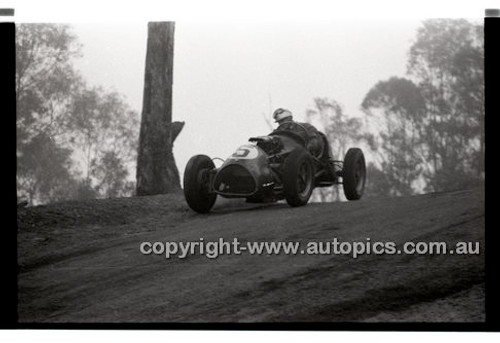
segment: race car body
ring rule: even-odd
[[[285,199],[290,206],[301,206],[306,204],[309,200],[314,187],[324,187],[342,183],[344,187],[344,192],[348,200],[359,200],[363,194],[366,176],[364,155],[359,148],[350,148],[343,162],[330,159],[325,148],[312,151],[308,149],[308,142],[302,136],[287,130],[276,130],[270,135],[250,138],[248,143],[241,146],[217,169],[212,159],[205,155],[197,155],[192,157],[187,164],[184,175],[184,192],[187,203],[195,211],[201,213],[208,213],[213,206],[218,195],[227,198],[245,198],[250,202],[273,202]],[[325,144],[329,143],[324,136]]]

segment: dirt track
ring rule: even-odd
[[[18,313],[20,322],[282,322],[290,321],[443,322],[484,322],[484,195],[481,189],[472,190],[398,198],[365,200],[346,203],[313,204],[293,209],[282,203],[262,206],[237,202],[235,206],[217,205],[211,215],[198,215],[188,210],[181,196],[176,195],[66,203],[18,210]],[[140,254],[139,246],[142,241],[215,241],[222,237],[230,242],[236,237],[241,241],[332,241],[335,237],[340,241],[394,241],[398,243],[409,241],[446,241],[450,247],[458,241],[480,242],[481,255],[364,255],[356,258],[340,255],[293,256],[282,254],[278,256],[224,255],[212,260],[198,255],[182,259]]]

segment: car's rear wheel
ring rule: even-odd
[[[366,170],[364,154],[360,148],[350,148],[347,152],[344,160],[342,173],[344,194],[348,200],[357,200],[361,198],[364,192],[366,177]]]
[[[315,174],[313,161],[310,155],[306,150],[299,148],[292,151],[285,161],[283,168],[284,168],[283,177],[283,183],[285,198],[288,204],[295,207],[305,205],[309,200],[314,187],[314,174]]]
[[[199,213],[208,213],[213,206],[216,200],[217,194],[210,191],[210,179],[209,174],[211,170],[215,169],[215,166],[212,160],[206,155],[195,155],[188,162],[185,169],[183,182],[185,198],[190,208]]]

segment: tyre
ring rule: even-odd
[[[210,183],[209,172],[216,168],[213,162],[207,155],[195,155],[188,162],[185,169],[183,182],[185,198],[190,208],[199,213],[208,213],[215,203],[217,194],[213,192],[210,192],[210,188],[209,181]]]
[[[364,192],[366,177],[366,168],[364,155],[361,149],[357,148],[350,148],[345,155],[342,174],[343,180],[343,186],[345,197],[349,200],[357,200],[361,198]]]
[[[283,183],[285,198],[288,204],[295,207],[304,205],[308,202],[314,187],[314,177],[315,173],[313,161],[309,153],[302,149],[294,149],[286,159],[284,164]]]

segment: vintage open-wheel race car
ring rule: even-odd
[[[248,202],[274,202],[285,199],[290,206],[301,206],[307,204],[314,188],[342,184],[346,200],[359,200],[363,195],[366,178],[365,158],[360,148],[349,148],[343,161],[334,160],[329,157],[326,147],[328,143],[325,134],[320,134],[324,142],[322,149],[311,154],[306,136],[279,128],[269,135],[250,138],[248,143],[241,146],[217,168],[211,158],[205,155],[195,155],[188,162],[185,169],[183,182],[185,198],[190,208],[199,213],[206,213],[210,211],[219,195],[226,198],[246,198]]]

